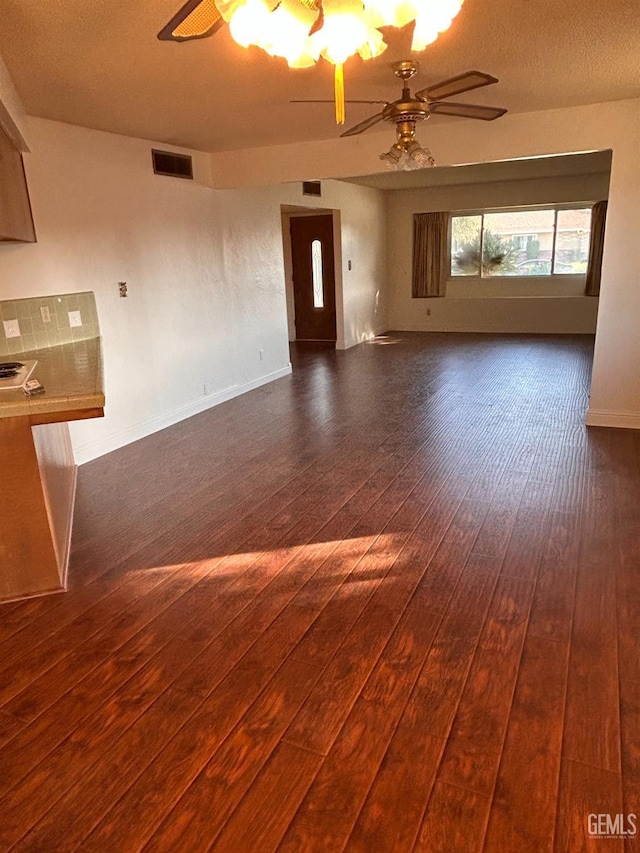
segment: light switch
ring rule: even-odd
[[[82,326],[81,311],[69,311],[68,314],[70,327],[78,327]]]
[[[3,321],[5,336],[8,340],[10,338],[20,337],[21,335],[18,319],[13,320]]]

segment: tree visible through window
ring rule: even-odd
[[[523,210],[455,216],[451,217],[451,275],[483,277],[504,276],[531,276],[585,274],[588,259],[591,224],[591,208]]]

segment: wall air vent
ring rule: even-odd
[[[303,191],[303,195],[321,197],[321,181],[307,181],[302,183]]]
[[[160,175],[189,179],[193,179],[192,159],[191,156],[153,149],[152,156],[154,173]]]

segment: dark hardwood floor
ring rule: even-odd
[[[640,432],[584,428],[593,341],[589,338],[400,334],[341,353],[314,346],[294,350],[294,374],[81,467],[68,594],[0,606],[0,850],[20,851],[282,853],[338,853],[624,851],[640,850],[637,840],[590,837],[588,814],[640,814]]]

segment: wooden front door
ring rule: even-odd
[[[331,214],[291,218],[290,223],[296,340],[319,340],[336,341],[335,279],[333,233],[333,218]]]

